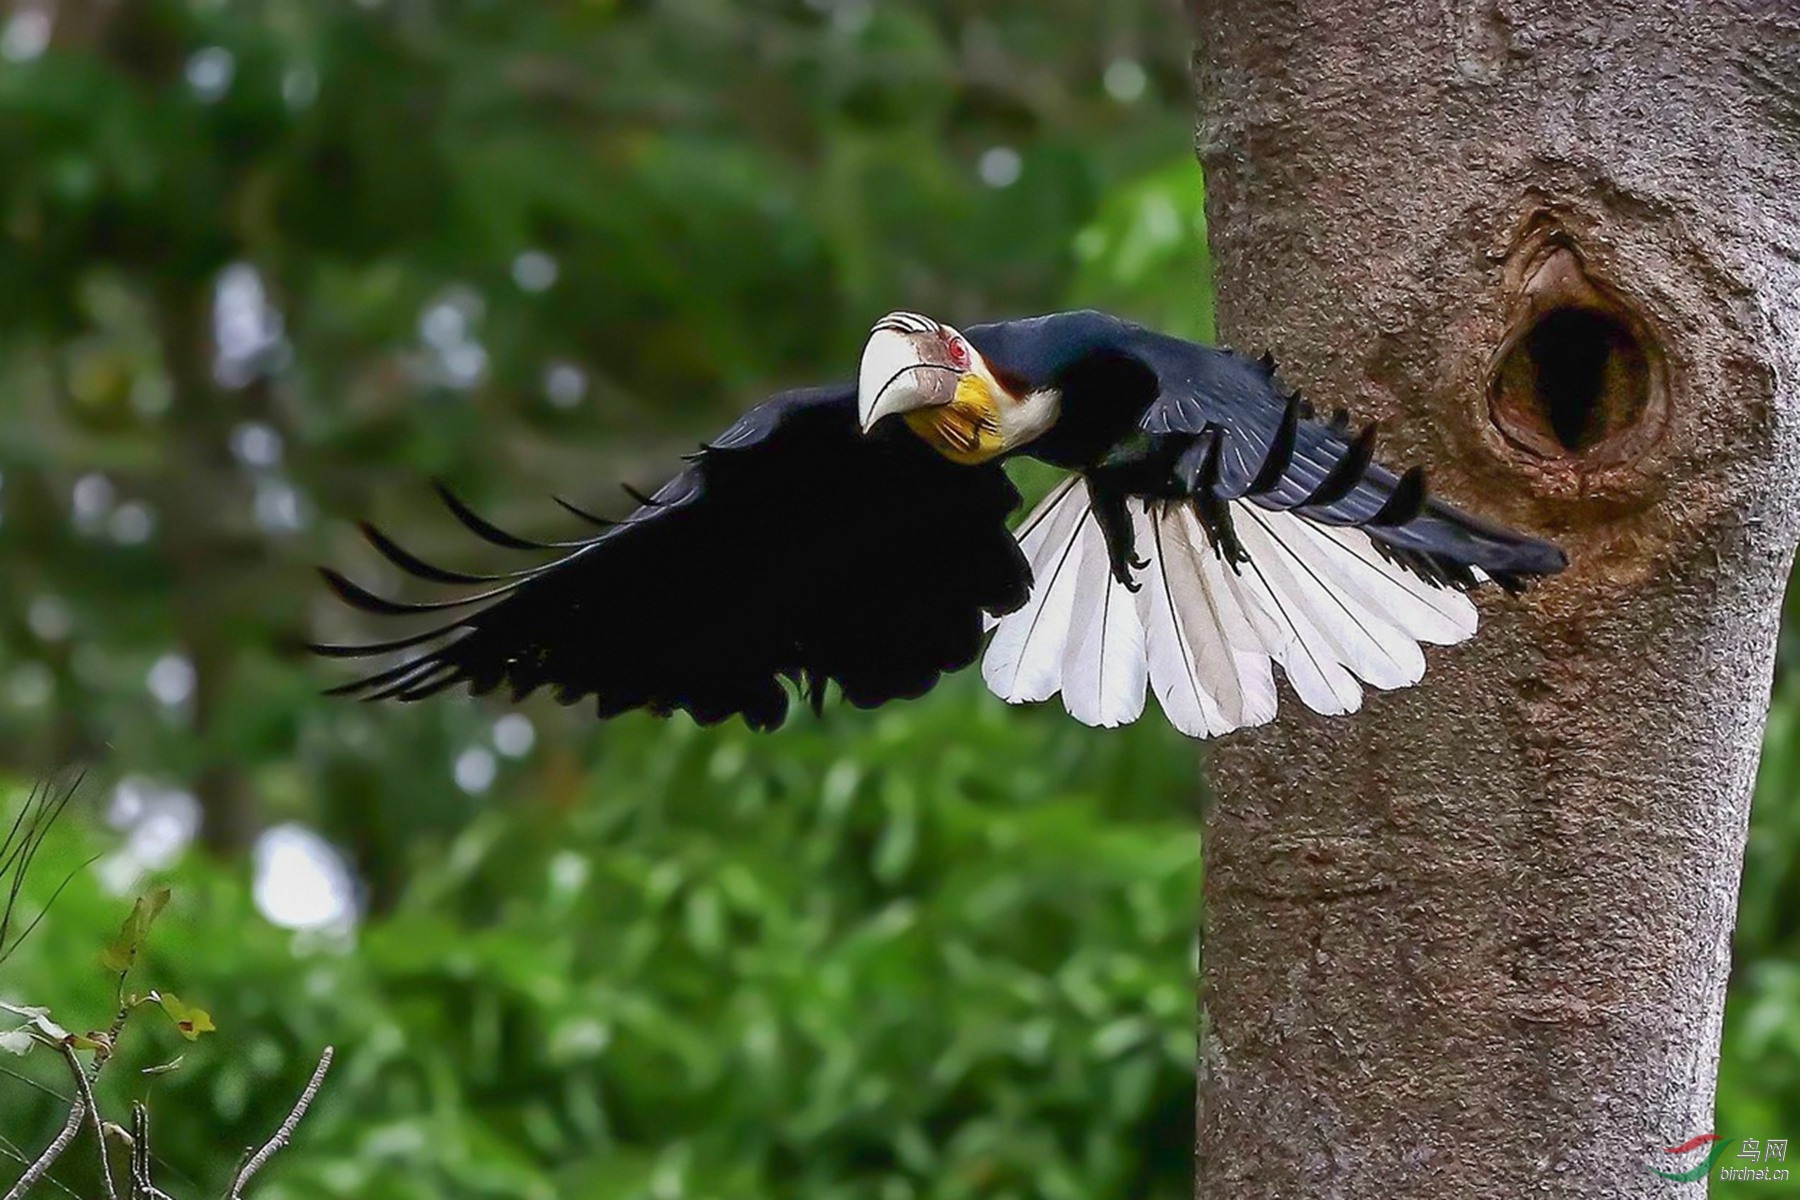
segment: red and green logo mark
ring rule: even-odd
[[[1690,1139],[1678,1145],[1664,1148],[1664,1153],[1671,1155],[1685,1155],[1701,1148],[1710,1146],[1702,1161],[1691,1169],[1674,1173],[1658,1170],[1653,1166],[1648,1168],[1651,1173],[1668,1180],[1679,1182],[1697,1181],[1708,1175],[1718,1158],[1724,1154],[1733,1142],[1715,1133],[1707,1133]]]

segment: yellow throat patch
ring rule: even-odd
[[[905,412],[903,418],[914,432],[945,457],[958,464],[971,465],[987,461],[1002,452],[1004,445],[996,397],[987,382],[971,371],[961,376],[953,399],[949,404]]]

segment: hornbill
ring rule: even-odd
[[[1268,721],[1276,713],[1275,663],[1305,705],[1327,715],[1358,710],[1364,684],[1386,689],[1416,684],[1425,669],[1420,643],[1453,644],[1474,634],[1478,613],[1465,593],[1488,580],[1511,592],[1566,565],[1557,546],[1474,518],[1427,494],[1419,468],[1398,475],[1373,461],[1374,425],[1353,436],[1344,413],[1324,420],[1274,376],[1273,364],[1155,332],[1096,311],[1078,311],[957,329],[915,313],[892,312],[872,328],[856,382],[788,392],[757,406],[690,457],[685,468],[616,523],[564,505],[599,528],[584,539],[541,544],[496,529],[439,486],[448,511],[477,536],[506,549],[555,553],[549,561],[501,574],[475,575],[431,566],[367,523],[362,533],[397,568],[427,581],[479,589],[444,601],[406,604],[378,596],[326,568],[324,578],[349,605],[378,615],[455,614],[421,633],[373,644],[314,647],[329,657],[399,656],[378,672],[331,690],[368,699],[416,700],[462,683],[479,695],[504,686],[515,700],[544,687],[566,704],[594,696],[598,715],[685,710],[703,725],[740,715],[755,729],[780,725],[796,692],[819,707],[831,682],[857,707],[917,696],[982,653],[985,683],[1006,702],[1042,701],[1060,692],[1068,712],[1087,725],[1116,726],[1139,717],[1149,688],[1176,729],[1198,738]],[[1016,529],[1006,524],[1021,499],[1001,464],[1018,454],[1070,471]]]

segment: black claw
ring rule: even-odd
[[[1125,493],[1107,486],[1103,479],[1090,474],[1089,479],[1092,510],[1102,532],[1113,577],[1131,592],[1139,589],[1132,576],[1133,570],[1145,570],[1150,564],[1140,559],[1135,546],[1134,533]]]

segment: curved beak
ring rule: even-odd
[[[962,371],[950,364],[942,337],[936,330],[924,331],[890,318],[878,323],[865,346],[859,374],[858,409],[861,428],[866,433],[884,418],[899,413],[948,404],[953,400]]]

